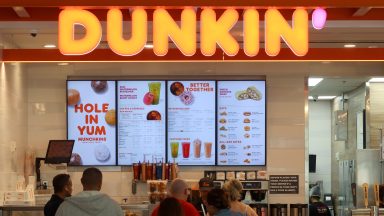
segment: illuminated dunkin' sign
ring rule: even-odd
[[[156,9],[153,13],[153,51],[158,56],[164,56],[168,53],[170,39],[185,56],[193,56],[197,51],[197,24],[196,13],[193,8],[186,8],[182,10],[180,24],[173,19],[166,9]],[[97,17],[89,11],[80,9],[64,9],[59,16],[59,51],[65,55],[84,55],[93,51],[99,45],[102,35],[102,26]],[[281,40],[282,38],[296,56],[305,56],[308,51],[308,11],[302,8],[297,8],[292,15],[292,25],[287,21],[277,9],[268,9],[265,14],[265,32],[265,51],[270,56],[277,56],[281,48]],[[231,35],[230,30],[239,20],[239,12],[234,9],[227,9],[219,18],[213,9],[202,9],[199,22],[200,52],[207,57],[215,54],[217,44],[229,56],[235,56],[240,50],[239,42]],[[107,16],[107,41],[111,50],[120,56],[132,56],[141,52],[147,42],[148,27],[147,12],[141,8],[132,9],[131,34],[129,39],[123,38],[123,16],[120,9],[109,9]],[[259,13],[256,9],[245,9],[243,13],[243,38],[242,49],[246,55],[252,57],[257,55],[259,51],[260,22]],[[323,29],[327,14],[323,9],[316,9],[312,15],[312,23],[315,29]],[[85,35],[79,39],[74,37],[76,25],[83,26],[86,30]]]

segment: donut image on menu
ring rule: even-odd
[[[180,82],[175,82],[171,84],[170,89],[171,93],[176,96],[178,96],[184,92],[184,85]]]
[[[147,116],[147,120],[161,120],[161,115],[158,111],[154,110],[153,110],[149,112],[148,112]]]
[[[107,83],[107,81],[92,81],[91,84],[92,89],[97,93],[102,93],[106,91],[108,86]]]
[[[82,161],[81,156],[77,153],[72,153],[70,160],[71,161],[67,164],[74,166],[78,166],[82,165]]]
[[[186,105],[189,105],[193,103],[194,99],[194,97],[191,92],[187,91],[185,91],[179,96],[181,101],[182,102]]]
[[[95,157],[98,161],[103,162],[105,162],[109,160],[110,156],[110,152],[107,146],[103,144],[100,144],[95,147],[95,152],[94,150]]]
[[[116,124],[116,113],[114,109],[109,110],[107,111],[105,116],[105,120],[108,125],[112,125],[112,126]]]
[[[76,105],[80,100],[80,94],[78,90],[74,89],[68,89],[68,94],[67,99],[69,107],[70,106]]]

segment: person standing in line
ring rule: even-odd
[[[44,215],[47,216],[53,216],[55,215],[57,210],[66,197],[70,197],[72,193],[72,182],[70,176],[67,174],[57,174],[53,179],[52,184],[54,189],[54,193],[44,207]]]
[[[236,212],[238,212],[242,213],[246,216],[258,216],[256,212],[249,206],[241,202],[240,201],[241,197],[241,193],[243,189],[241,182],[235,179],[232,179],[224,184],[223,188],[226,193],[227,193],[230,204],[230,209]]]
[[[183,212],[185,216],[199,216],[200,214],[192,204],[186,201],[188,197],[188,185],[184,180],[180,179],[176,179],[172,181],[170,188],[170,196],[178,200],[181,205]],[[158,207],[153,210],[151,216],[159,216],[159,208],[161,207]]]
[[[246,216],[242,213],[233,211],[230,209],[229,202],[228,198],[223,189],[216,189],[216,188],[207,193],[207,209],[210,216]]]
[[[185,216],[184,211],[181,204],[178,199],[172,197],[168,197],[161,202],[159,206],[157,216]]]
[[[107,195],[100,192],[102,184],[102,174],[100,170],[92,167],[84,170],[81,180],[83,187],[83,191],[79,193],[74,196],[67,198],[64,201],[60,206],[56,213],[56,216],[123,216],[123,212],[121,208],[117,202],[113,200]]]

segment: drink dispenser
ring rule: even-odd
[[[259,180],[255,180],[253,181],[241,181],[243,187],[242,198],[241,198],[244,203],[249,204],[267,203],[268,201],[268,181]]]

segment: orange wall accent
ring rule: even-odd
[[[109,62],[116,62],[121,61],[128,62],[132,61],[147,62],[176,61],[178,62],[195,61],[216,61],[220,62],[225,61],[267,61],[271,62],[288,61],[384,61],[384,48],[377,48],[373,49],[367,48],[355,48],[351,49],[341,48],[310,48],[306,56],[302,57],[295,56],[291,50],[285,48],[280,51],[279,55],[275,57],[271,57],[266,54],[264,50],[260,50],[259,54],[254,57],[248,57],[242,50],[235,56],[231,57],[224,55],[221,50],[217,50],[215,54],[209,57],[202,55],[199,49],[194,56],[184,56],[178,49],[170,49],[166,56],[159,57],[155,55],[151,49],[146,49],[134,56],[119,56],[109,49],[97,49],[89,54],[81,56],[64,56],[56,49],[3,49],[3,61],[8,62],[98,62],[102,61]]]
[[[293,7],[300,6],[311,7],[315,6],[336,7],[350,7],[379,6],[384,6],[384,1],[380,0],[256,0],[235,0],[237,1],[229,0],[172,0],[129,0],[131,1],[117,0],[100,1],[90,0],[16,0],[0,0],[0,6],[12,6],[45,7],[78,6],[102,7],[117,6],[167,6],[171,7],[186,6],[250,6],[268,7],[270,6],[283,7]]]

